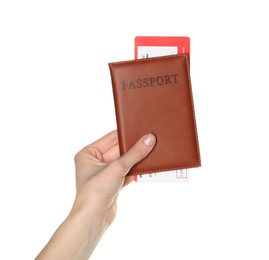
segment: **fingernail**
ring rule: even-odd
[[[151,146],[155,143],[156,139],[156,138],[153,134],[149,134],[145,136],[142,141],[143,141],[143,143],[147,146]]]

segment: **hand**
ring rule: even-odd
[[[133,176],[126,176],[132,166],[147,156],[154,147],[156,140],[154,134],[149,134],[143,137],[124,155],[120,158],[119,149],[117,131],[113,131],[91,144],[82,149],[75,157],[76,173],[77,195],[74,208],[83,205],[91,211],[94,209],[96,212],[100,212],[105,215],[109,224],[115,219],[117,198],[121,188],[133,181]]]
[[[47,244],[36,258],[36,260],[47,259],[67,260],[68,259],[88,259],[94,250],[105,231],[115,218],[117,198],[121,189],[133,180],[132,176],[126,176],[130,169],[137,163],[143,159],[151,152],[155,145],[156,139],[152,133],[144,136],[126,153],[120,158],[117,132],[114,131],[109,133],[95,142],[85,147],[75,155],[76,177],[76,187],[77,189],[75,202],[70,213],[62,224],[61,224]]]

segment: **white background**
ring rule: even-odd
[[[167,36],[189,36],[191,40],[191,73],[202,161],[202,167],[191,171],[190,182],[170,184],[134,183],[122,191],[119,201],[117,218],[102,239],[91,258],[95,260],[112,259],[120,260],[151,259],[187,260],[208,259],[269,259],[269,220],[268,117],[268,73],[269,47],[268,26],[269,22],[267,1],[175,1],[67,1],[54,0],[40,1],[23,1],[1,0],[0,5],[0,233],[0,259],[33,259],[42,248],[69,212],[75,195],[75,186],[73,157],[79,149],[110,131],[116,128],[108,62],[132,59],[134,54],[134,37],[138,35]]]

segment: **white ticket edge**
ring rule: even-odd
[[[138,182],[181,182],[185,182],[189,180],[189,170],[185,169],[181,169],[183,170],[177,170],[161,172],[148,174],[144,174],[136,176],[135,177],[135,181]]]

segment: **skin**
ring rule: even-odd
[[[105,232],[115,219],[117,207],[117,198],[122,188],[132,182],[133,176],[126,176],[131,168],[137,163],[146,157],[152,150],[156,143],[156,138],[152,133],[141,137],[127,153],[120,157],[119,150],[117,131],[112,131],[98,140],[80,150],[75,156],[76,176],[76,197],[71,210],[68,216],[58,228],[46,245],[38,255],[35,260],[51,259],[49,260],[89,259],[95,248]]]

